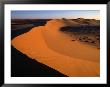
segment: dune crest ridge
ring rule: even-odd
[[[86,45],[80,44],[80,43],[76,41],[77,42],[72,42],[70,41],[70,37],[66,35],[59,31],[60,28],[66,26],[68,26],[68,23],[72,21],[68,20],[66,23],[65,20],[55,19],[57,20],[51,20],[46,23],[45,26],[40,26],[32,28],[29,32],[23,34],[18,36],[11,41],[12,45],[21,52],[26,55],[33,59],[34,59],[52,68],[59,71],[60,72],[68,76],[100,76],[100,71],[99,54],[99,50],[88,46]],[[87,53],[88,52],[90,53]]]

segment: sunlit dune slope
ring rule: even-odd
[[[66,35],[59,31],[60,27],[67,26],[69,22],[66,23],[64,20],[51,20],[44,26],[35,27],[28,32],[21,35],[20,35],[12,40],[12,45],[17,49],[24,54],[25,54],[31,58],[36,60],[56,70],[57,70],[62,73],[68,76],[98,76],[100,75],[100,71],[99,54],[99,49],[94,48],[90,46],[83,44],[80,43],[76,41],[77,42],[72,42],[70,37]]]
[[[74,42],[70,41],[73,39],[61,32],[59,32],[59,28],[63,26],[66,26],[66,24],[65,24],[60,20],[53,20],[49,22],[45,25],[45,29],[43,30],[43,34],[45,38],[45,40],[49,48],[53,49],[53,50],[63,54],[63,55],[67,55],[72,57],[81,58],[79,59],[84,59],[96,62],[99,62],[99,49],[97,49],[91,46],[85,45],[87,44],[82,44],[76,41]],[[54,23],[54,27],[53,25]]]

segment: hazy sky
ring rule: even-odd
[[[29,11],[30,10],[26,11],[22,11],[18,10],[20,11],[12,11],[11,14],[11,18],[14,19],[52,19],[65,18],[72,19],[81,17],[82,18],[98,19],[100,19],[100,11],[98,10],[41,10],[31,11],[33,10]]]

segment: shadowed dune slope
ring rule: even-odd
[[[66,26],[68,26],[69,20],[66,23],[65,20],[60,20],[56,19],[58,20],[51,20],[47,22],[45,26],[41,26],[32,28],[30,31],[21,35],[20,35],[12,40],[12,45],[21,52],[29,57],[38,61],[41,63],[42,63],[68,76],[98,76],[100,75],[100,71],[99,54],[99,49],[97,49],[93,47],[83,44],[80,43],[76,41],[77,42],[71,42],[70,39],[72,39],[68,36],[59,31],[60,28]],[[74,24],[75,23],[71,24],[74,25]]]

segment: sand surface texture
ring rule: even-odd
[[[83,44],[78,41],[71,41],[72,38],[58,30],[60,29],[60,28],[68,25],[69,24],[64,22],[66,21],[62,20],[50,20],[44,25],[46,26],[40,26],[32,28],[29,32],[23,34],[18,36],[12,40],[12,45],[18,50],[29,57],[38,61],[68,76],[89,76],[100,76],[100,50],[96,48],[86,44]],[[71,24],[77,25],[77,23],[71,22],[70,20]]]

